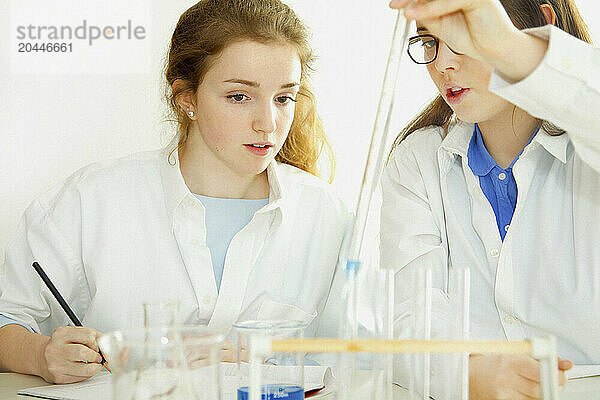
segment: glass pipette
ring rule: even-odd
[[[392,40],[387,62],[368,154],[351,233],[346,265],[345,312],[346,318],[341,320],[340,337],[357,337],[358,333],[357,306],[357,284],[356,275],[360,267],[364,255],[362,251],[364,234],[372,198],[382,172],[384,156],[393,108],[395,90],[401,58],[405,50],[410,27],[410,23],[404,15],[403,10],[399,10],[396,17]]]

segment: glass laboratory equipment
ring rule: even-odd
[[[449,285],[448,289],[451,309],[455,310],[454,319],[454,323],[451,327],[452,330],[450,339],[465,341],[470,340],[470,269],[465,267],[451,267],[449,274]],[[468,400],[469,390],[469,353],[461,353],[463,354],[453,355],[451,361],[457,367],[453,369],[456,373],[449,376],[446,385],[446,392],[453,398],[464,400]]]
[[[345,322],[342,322],[339,337],[345,339],[375,340],[388,339],[393,339],[394,281],[394,271],[390,269],[369,268],[366,264],[357,274],[353,282],[356,286],[347,288],[345,310]],[[389,353],[351,352],[342,352],[338,354],[335,372],[336,380],[336,399],[341,400],[347,400],[373,398],[384,400],[392,398],[393,361],[393,354]]]
[[[148,400],[152,399],[169,400],[189,399],[198,400],[221,400],[220,351],[223,339],[222,335],[214,334],[205,327],[187,326],[177,327],[161,327],[115,331],[101,337],[98,342],[112,370],[112,392],[113,400]]]
[[[285,400],[299,400],[304,399],[304,378],[303,374],[305,353],[298,352],[290,353],[271,353],[262,359],[262,366],[260,370],[261,378],[261,400],[268,400],[280,399]],[[263,321],[251,320],[239,322],[233,325],[236,332],[237,360],[238,368],[238,379],[237,400],[248,400],[250,388],[250,371],[248,363],[248,349],[252,336],[264,336],[279,339],[299,339],[303,337],[305,324],[299,321],[287,320],[267,320]]]
[[[381,91],[373,128],[370,145],[348,246],[348,256],[345,267],[346,281],[343,296],[343,316],[340,320],[340,337],[344,339],[355,339],[364,337],[393,339],[393,324],[389,321],[393,320],[393,293],[386,292],[371,292],[376,294],[383,293],[385,311],[378,316],[383,316],[381,321],[378,321],[374,313],[373,327],[378,327],[377,322],[382,322],[381,326],[386,326],[383,331],[361,330],[361,320],[365,315],[361,314],[359,297],[360,289],[360,272],[364,267],[360,265],[365,259],[363,239],[370,210],[372,197],[377,188],[385,162],[385,156],[392,117],[396,84],[398,79],[401,57],[407,44],[407,40],[411,24],[400,9],[397,13]],[[352,353],[343,355],[338,359],[339,373],[342,378],[338,387],[338,399],[348,400],[352,397],[361,399],[359,392],[352,389],[358,380],[357,374],[364,374],[360,370],[382,371],[379,380],[390,381],[393,359],[391,355],[380,355],[372,354],[366,358]],[[394,286],[393,273],[389,272],[383,281]],[[389,398],[390,393],[381,393],[380,398]],[[373,398],[375,394],[370,392],[367,398]],[[372,304],[374,310],[381,305]],[[367,384],[374,389],[376,384]]]
[[[414,292],[412,298],[413,301],[411,313],[412,319],[412,338],[426,341],[431,340],[432,297],[432,269],[428,268],[419,268],[413,271]],[[429,399],[430,389],[430,377],[431,355],[428,353],[417,353],[411,355],[412,368],[410,368],[409,397],[411,400],[416,399]]]
[[[448,272],[447,292],[439,287],[440,282],[433,287],[433,273],[430,267],[419,267],[413,271],[413,288],[411,313],[412,325],[411,339],[423,341],[460,341],[465,342],[469,340],[469,310],[470,288],[470,272],[468,268],[456,267],[452,266]],[[424,352],[408,354],[410,376],[409,381],[409,396],[410,400],[419,399],[428,399],[432,397],[439,399],[468,399],[468,353],[458,353],[450,352],[437,354]],[[432,331],[432,320],[444,321],[444,330]]]
[[[144,315],[144,328],[163,327],[167,327],[177,325],[179,324],[179,301],[173,300],[174,301],[160,302],[147,302],[143,303]]]

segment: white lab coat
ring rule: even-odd
[[[25,213],[15,236],[6,249],[6,260],[0,269],[0,313],[29,325],[36,331],[48,335],[57,327],[71,323],[30,265],[34,260],[39,262],[84,325],[104,332],[116,329],[143,326],[143,302],[179,300],[181,319],[188,324],[209,321],[209,326],[226,333],[236,320],[282,318],[297,319],[310,324],[307,336],[316,329],[314,320],[323,308],[330,287],[350,215],[325,182],[299,169],[272,161],[267,170],[270,187],[269,201],[233,239],[227,253],[220,293],[217,292],[209,249],[206,244],[204,207],[185,185],[178,164],[168,164],[166,150],[138,153],[120,160],[93,164],[78,171],[61,184],[32,203]]]
[[[445,136],[441,127],[429,127],[413,133],[396,148],[383,176],[383,204],[381,212],[381,263],[385,267],[398,269],[396,321],[399,335],[409,335],[408,296],[412,289],[411,270],[425,266],[433,267],[434,283],[432,336],[447,337],[454,314],[447,301],[448,272],[454,267],[462,266],[471,268],[471,338],[518,341],[548,333],[557,337],[559,355],[579,363],[600,363],[600,49],[584,43],[553,27],[530,29],[529,33],[549,40],[549,48],[540,66],[522,81],[510,84],[494,73],[489,86],[490,90],[536,117],[549,121],[569,132],[555,138],[541,130],[524,150],[512,169],[519,189],[514,217],[503,243],[500,238],[492,208],[480,187],[478,177],[471,172],[466,155],[474,125],[458,121]]]

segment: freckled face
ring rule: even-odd
[[[467,56],[454,53],[444,42],[440,41],[436,60],[427,65],[428,73],[444,99],[460,119],[466,122],[480,123],[494,119],[500,115],[512,112],[513,107],[509,102],[490,92],[488,88],[493,68],[485,63]],[[418,34],[428,34],[424,27],[418,25]]]
[[[240,176],[261,174],[280,150],[286,139],[293,121],[296,98],[301,77],[301,65],[297,52],[293,46],[285,44],[265,44],[252,41],[240,41],[228,45],[214,62],[199,86],[196,95],[197,123],[203,154],[216,169],[226,169]]]

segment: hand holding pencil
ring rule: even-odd
[[[96,374],[103,368],[102,359],[96,340],[102,334],[92,328],[82,327],[72,327],[68,326],[57,328],[47,342],[43,349],[43,354],[39,355],[39,370],[43,378],[48,382],[61,384],[78,382],[86,379]]]
[[[110,372],[108,365],[97,344],[97,339],[103,334],[91,328],[83,327],[80,321],[66,302],[50,279],[38,263],[34,262],[32,266],[75,326],[76,327],[60,327],[55,330],[43,348],[42,354],[38,355],[38,369],[45,380],[52,383],[71,383],[84,380],[96,374],[103,366]]]

